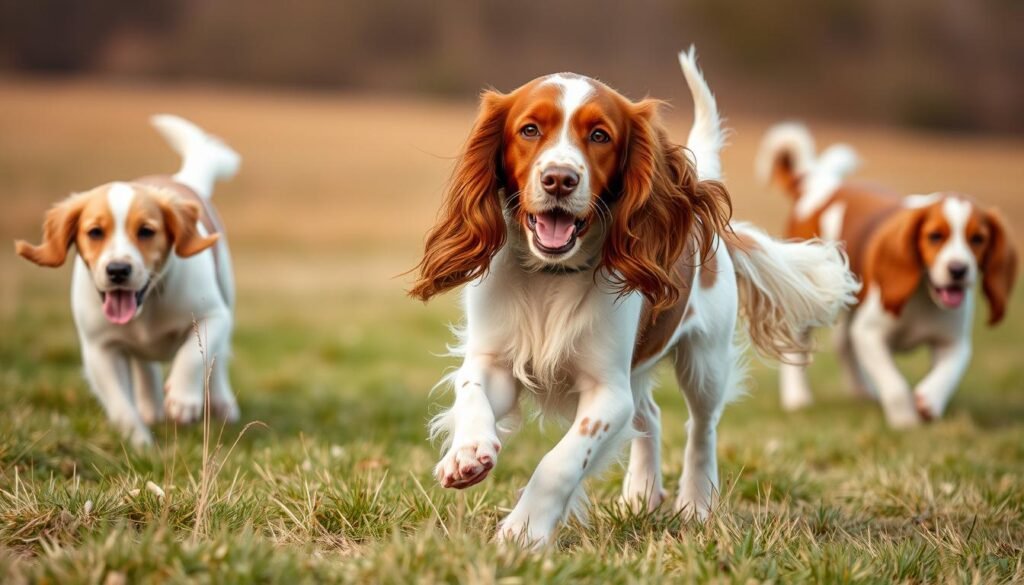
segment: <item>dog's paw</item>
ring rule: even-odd
[[[137,405],[140,417],[145,424],[150,427],[164,420],[164,415],[163,404],[156,402],[139,401]]]
[[[497,456],[501,448],[500,443],[496,437],[491,436],[454,443],[435,468],[435,475],[442,486],[446,488],[464,489],[476,484],[485,479],[497,462]]]
[[[238,421],[240,417],[240,411],[237,402],[233,396],[217,396],[211,397],[210,407],[211,409],[211,415],[222,421],[233,423]]]
[[[915,407],[918,414],[924,422],[931,422],[941,416],[941,409],[930,401],[927,396],[920,394],[915,394]]]
[[[890,406],[885,408],[885,414],[886,420],[890,428],[897,430],[904,430],[920,426],[923,421],[921,416],[916,407],[912,403],[911,405],[896,407]]]
[[[191,424],[201,419],[204,405],[203,395],[200,393],[177,390],[173,388],[165,388],[166,394],[164,406],[164,410],[167,418],[177,424]]]
[[[653,512],[659,508],[668,498],[669,494],[664,488],[658,488],[652,492],[640,492],[628,494],[623,494],[619,496],[620,503],[635,513],[648,513]]]

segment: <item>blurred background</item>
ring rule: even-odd
[[[486,84],[507,90],[545,72],[570,70],[598,77],[634,97],[675,91],[679,83],[664,70],[668,55],[691,42],[697,42],[718,89],[732,109],[788,115],[798,112],[919,127],[1012,133],[1024,128],[1024,5],[1016,0],[778,0],[773,2],[566,0],[411,2],[407,0],[307,0],[291,3],[269,0],[0,0],[0,69],[52,76],[94,76],[121,81],[226,83],[259,87],[313,88],[324,91],[467,97]]]

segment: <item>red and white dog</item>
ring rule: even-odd
[[[835,144],[816,157],[813,139],[805,127],[798,124],[779,124],[766,134],[758,160],[758,171],[765,181],[773,181],[795,200],[785,234],[792,238],[817,238],[844,243],[853,269],[864,282],[859,305],[836,327],[837,350],[853,390],[879,398],[891,427],[906,427],[941,416],[968,365],[971,353],[971,327],[975,301],[974,284],[979,281],[991,307],[989,324],[1001,321],[1016,274],[1016,254],[1003,218],[993,209],[985,209],[971,198],[954,192],[902,197],[876,185],[848,181],[844,178],[857,167],[858,158],[850,146]],[[780,374],[781,403],[789,410],[810,404],[811,396],[803,367],[783,364]],[[933,353],[932,370],[912,389],[895,365],[892,354],[924,345]]]
[[[233,177],[241,160],[233,150],[184,119],[168,115],[153,116],[152,123],[184,160],[182,168],[175,176],[151,176],[128,182],[113,182],[70,196],[46,213],[43,241],[38,247],[18,240],[16,253],[41,266],[62,266],[73,244],[77,249],[72,279],[72,309],[80,340],[86,377],[112,423],[136,446],[152,442],[148,426],[166,416],[178,423],[195,422],[203,413],[205,368],[212,364],[210,406],[214,414],[230,420],[238,418],[238,408],[228,380],[227,365],[233,319],[234,287],[229,254],[218,218],[210,202],[215,180]],[[173,358],[165,398],[159,362]],[[193,335],[193,321],[198,322],[207,352],[206,364]]]
[[[729,225],[731,202],[719,179],[722,132],[714,98],[698,70],[692,50],[679,57],[695,101],[695,121],[686,149],[671,142],[658,116],[659,100],[630,101],[597,80],[574,74],[556,74],[539,78],[507,94],[485,91],[476,124],[460,157],[437,224],[430,231],[412,295],[425,300],[464,283],[466,323],[461,336],[462,367],[448,378],[455,392],[454,406],[434,419],[432,433],[448,437],[435,473],[444,487],[465,488],[482,481],[496,465],[500,449],[499,422],[516,410],[521,388],[535,394],[544,411],[565,414],[574,420],[568,433],[541,461],[512,512],[501,522],[498,537],[538,544],[549,542],[561,520],[584,509],[583,479],[615,457],[625,441],[633,441],[623,494],[628,503],[655,508],[665,498],[660,467],[660,414],[651,396],[654,364],[670,356],[691,413],[683,472],[676,507],[703,519],[713,505],[717,487],[716,427],[724,405],[741,391],[743,352],[733,337],[739,311],[746,314],[754,344],[770,355],[807,349],[800,335],[808,327],[829,324],[858,289],[837,246],[814,243],[781,243],[746,224]]]

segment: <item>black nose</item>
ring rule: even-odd
[[[951,262],[948,266],[948,270],[953,280],[959,281],[963,279],[966,275],[968,271],[968,267],[965,264],[957,262]]]
[[[122,262],[110,262],[106,268],[106,272],[110,281],[115,284],[122,284],[127,281],[131,274],[132,268],[130,264]]]
[[[546,169],[541,176],[541,183],[545,192],[558,198],[565,197],[571,194],[579,183],[579,175],[573,170],[567,167],[556,166]]]

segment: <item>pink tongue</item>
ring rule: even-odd
[[[115,324],[121,325],[130,321],[135,314],[137,307],[136,296],[134,291],[119,290],[113,290],[106,293],[103,304],[103,310],[104,314],[109,321]]]
[[[964,289],[956,287],[946,287],[940,289],[937,291],[941,301],[949,308],[955,308],[959,307],[963,300],[965,295]]]
[[[557,249],[566,245],[572,237],[574,229],[574,218],[566,214],[545,213],[536,215],[536,228],[535,232],[540,244],[545,247],[551,249]]]

